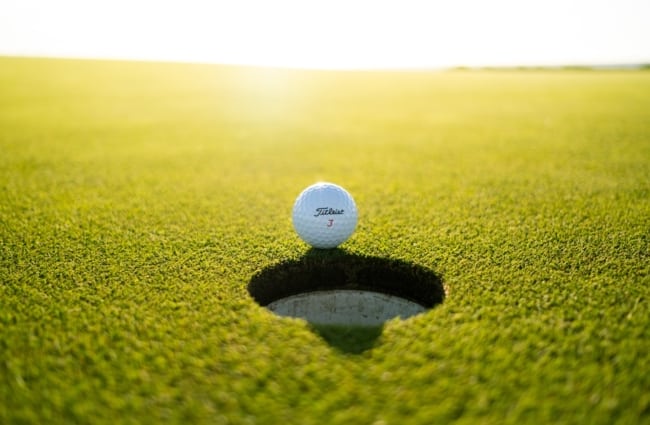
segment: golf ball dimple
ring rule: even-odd
[[[310,186],[303,190],[296,199],[293,207],[292,218],[294,228],[298,235],[307,243],[316,248],[334,248],[347,240],[355,230],[358,216],[356,205],[351,195],[343,188],[333,183],[321,182]]]

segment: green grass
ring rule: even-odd
[[[650,72],[515,71],[418,73],[281,71],[197,65],[21,59],[0,58],[0,423],[138,423],[295,424],[570,423],[583,424],[650,423]],[[255,303],[246,288],[253,275],[285,261],[300,261],[308,251],[291,229],[290,211],[294,198],[305,186],[322,179],[342,184],[355,196],[360,214],[358,230],[343,247],[349,254],[415,263],[440,276],[447,292],[444,302],[426,313],[404,321],[388,321],[379,331],[356,338],[353,330],[317,329],[301,320],[277,317]]]

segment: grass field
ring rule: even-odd
[[[201,65],[3,58],[0,67],[0,423],[96,423],[339,424],[526,423],[627,424],[650,423],[650,72],[580,71],[332,72],[271,70]],[[447,293],[443,303],[410,320],[390,320],[375,334],[358,335],[345,329],[317,329],[302,320],[277,317],[255,302],[246,289],[254,275],[283,263],[330,255],[411,263],[439,275]],[[335,254],[310,252],[291,229],[290,206],[301,189],[320,179],[340,183],[355,196],[360,216],[357,232]]]

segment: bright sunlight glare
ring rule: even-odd
[[[368,1],[314,1],[282,0],[278,1],[126,0],[100,1],[66,0],[6,0],[0,4],[0,55],[113,58],[207,62],[312,68],[429,68],[453,66],[489,66],[638,63],[650,61],[650,0],[552,0],[525,2],[514,0]]]

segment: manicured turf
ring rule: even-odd
[[[0,58],[0,423],[128,423],[307,424],[558,423],[601,424],[650,422],[650,72],[591,72],[587,71],[367,73],[283,71],[197,65],[18,59]],[[358,230],[337,255],[401,261],[423,267],[440,277],[447,292],[444,302],[426,313],[404,321],[392,320],[373,333],[315,327],[301,320],[276,317],[253,300],[246,287],[255,275],[283,262],[301,262],[309,251],[291,229],[290,212],[294,197],[317,179],[333,181],[346,187],[357,200],[360,216]]]

